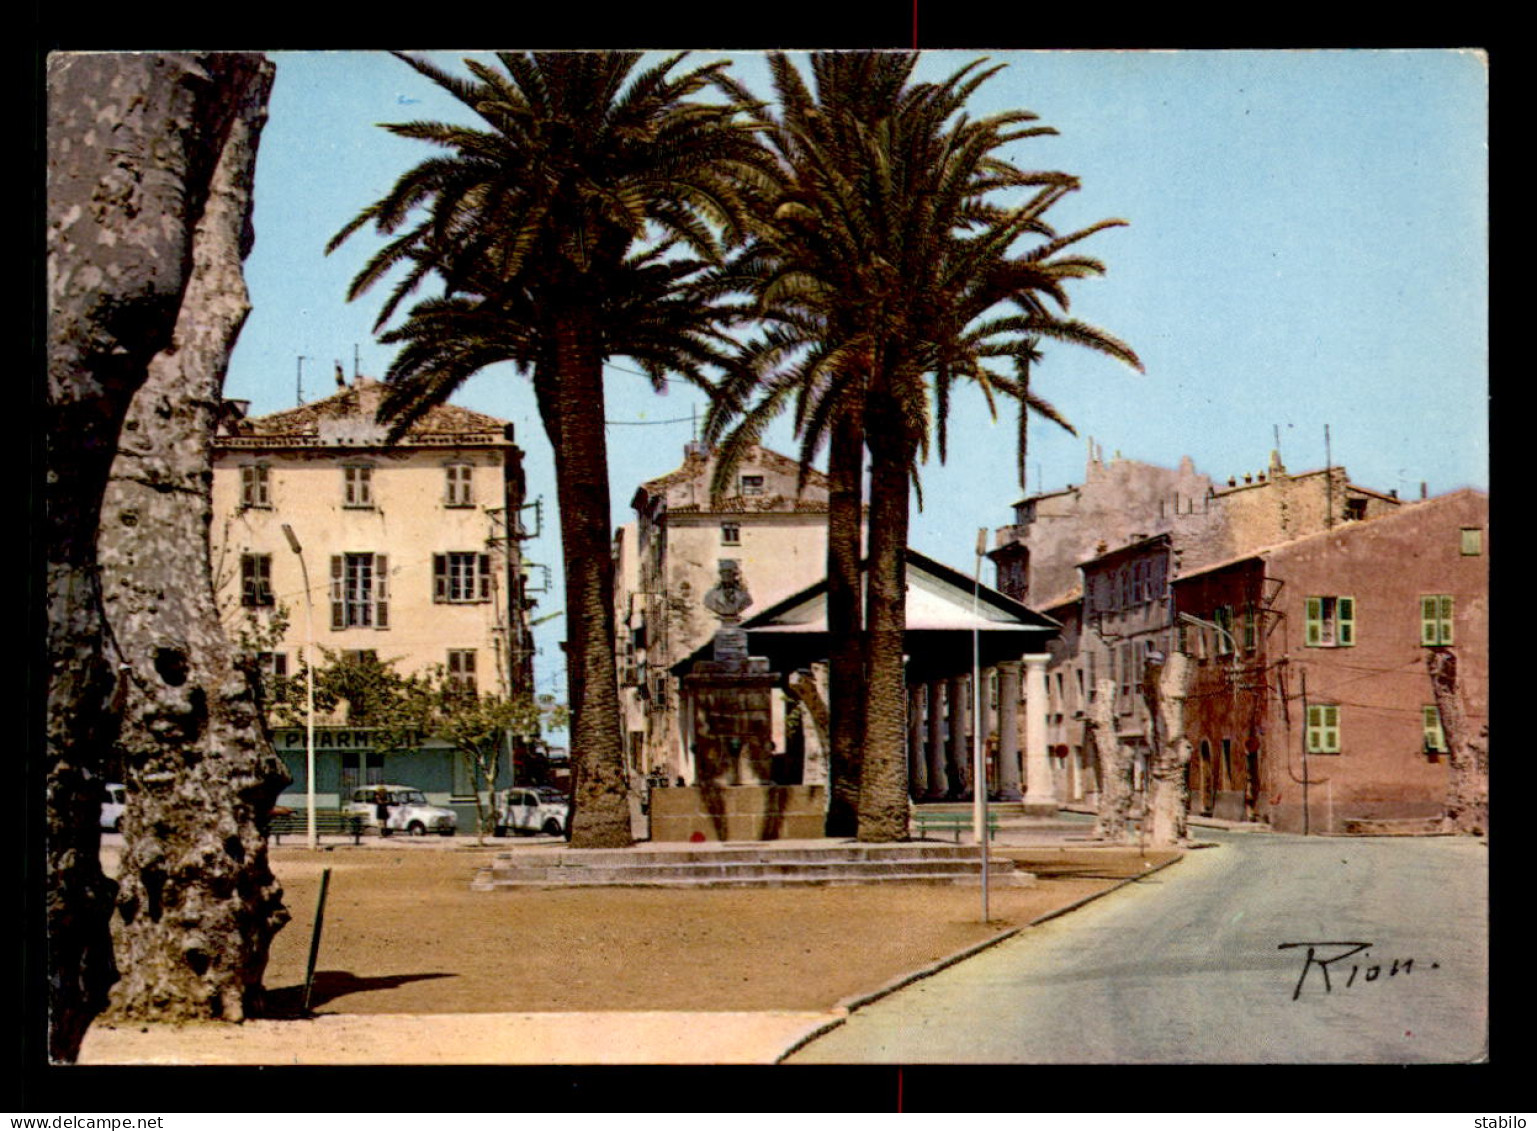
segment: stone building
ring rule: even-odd
[[[1196,470],[1189,456],[1173,469],[1118,457],[1106,463],[1097,452],[1089,459],[1083,484],[1028,498],[1015,505],[1015,522],[997,531],[993,560],[1000,590],[1063,623],[1063,634],[1053,643],[1048,671],[1048,737],[1060,801],[1093,805],[1098,795],[1092,748],[1085,738],[1085,716],[1100,679],[1115,680],[1118,735],[1133,748],[1135,781],[1140,787],[1145,769],[1149,720],[1140,690],[1148,656],[1170,650],[1176,625],[1169,599],[1169,583],[1183,573],[1258,547],[1395,512],[1403,504],[1394,496],[1352,484],[1343,466],[1291,474],[1274,451],[1264,471],[1231,477],[1223,487]]]
[[[1408,505],[1373,522],[1345,524],[1182,573],[1171,585],[1171,600],[1195,667],[1187,708],[1187,734],[1196,748],[1190,769],[1191,809],[1219,816],[1262,820],[1283,831],[1332,834],[1371,830],[1380,823],[1440,817],[1447,790],[1446,748],[1425,662],[1430,648],[1455,649],[1466,722],[1475,731],[1486,723],[1488,710],[1487,495],[1465,490]]]
[[[679,680],[669,669],[711,640],[720,622],[702,603],[719,578],[721,562],[735,562],[752,600],[748,616],[823,578],[825,571],[828,490],[825,476],[811,469],[802,483],[799,463],[767,448],[755,447],[742,459],[724,496],[712,500],[710,488],[717,460],[705,444],[689,443],[680,468],[642,485],[631,500],[637,519],[621,528],[615,537],[617,648],[628,762],[633,774],[693,784],[693,768],[680,723]],[[816,759],[816,734],[794,701],[777,691],[771,702],[775,748]]]
[[[280,606],[290,615],[286,635],[260,661],[275,674],[299,673],[309,620],[317,650],[368,653],[408,674],[441,665],[464,686],[507,694],[532,689],[532,645],[520,541],[524,486],[523,459],[508,422],[449,404],[431,410],[393,444],[374,418],[385,386],[362,376],[347,384],[338,373],[339,390],[329,398],[265,416],[247,417],[244,402],[228,402],[214,445],[213,522],[210,536],[219,597],[233,631],[249,620],[264,624]],[[429,741],[419,751],[380,751],[344,716],[324,719],[317,733],[316,803],[325,808],[356,786],[388,781],[417,786],[434,802],[459,808],[462,826],[474,811],[471,779],[462,761]],[[302,728],[278,728],[274,740],[294,779],[285,805],[305,794],[306,736]],[[303,554],[290,544],[289,529]]]

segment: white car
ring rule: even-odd
[[[528,835],[539,833],[556,836],[565,835],[569,821],[570,806],[565,794],[549,787],[514,787],[499,792],[496,813],[495,836],[505,836],[510,831],[517,834]]]
[[[389,808],[386,828],[390,831],[403,831],[411,835],[420,836],[430,832],[449,837],[456,832],[457,818],[453,811],[429,803],[422,791],[411,786],[387,784],[355,788],[343,808],[344,812],[361,816],[365,827],[378,830],[379,822],[377,815],[378,793],[381,789],[385,791]]]
[[[100,814],[100,828],[120,833],[125,805],[125,786],[120,784],[109,784],[105,787],[107,798],[102,804]]]

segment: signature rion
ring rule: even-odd
[[[1357,941],[1304,941],[1278,944],[1281,950],[1307,948],[1301,973],[1294,989],[1292,1000],[1298,1000],[1311,972],[1316,969],[1322,981],[1324,993],[1333,993],[1335,977],[1345,977],[1343,963],[1359,955],[1359,959],[1348,966],[1349,973],[1340,988],[1345,989],[1353,987],[1359,978],[1364,984],[1411,974],[1417,961],[1412,958],[1393,958],[1389,964],[1384,960],[1372,961],[1369,951],[1374,943]],[[1427,969],[1438,969],[1440,964],[1432,961]]]

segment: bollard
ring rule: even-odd
[[[318,956],[331,868],[327,867],[323,870],[314,923],[305,979],[301,1011],[305,1014],[309,1013],[311,990]]]

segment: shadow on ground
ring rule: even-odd
[[[310,1013],[318,1006],[351,994],[380,990],[393,989],[412,982],[458,976],[447,972],[397,975],[361,978],[347,971],[317,971],[314,977],[309,999]],[[304,986],[300,984],[272,989],[267,992],[265,1016],[274,1019],[292,1019],[308,1016],[303,1008]]]

